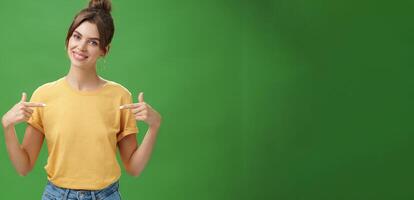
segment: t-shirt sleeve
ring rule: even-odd
[[[135,118],[133,114],[130,109],[123,109],[119,112],[121,112],[120,119],[120,131],[117,136],[117,140],[118,142],[128,135],[138,133],[138,127],[137,127]],[[130,104],[132,103],[132,98],[131,94],[128,95],[124,97],[123,97],[121,101],[122,101],[121,105]]]
[[[43,116],[43,108],[39,107],[33,107],[32,106],[33,112],[27,123],[32,126],[38,130],[43,134],[44,134],[44,129],[42,120]],[[42,99],[38,88],[33,94],[30,100],[30,102],[34,102],[38,103],[43,101],[40,100]]]

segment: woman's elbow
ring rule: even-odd
[[[129,168],[131,169],[127,169],[127,173],[131,176],[135,177],[139,177],[141,173],[141,170],[137,169],[133,169]]]
[[[24,177],[28,175],[30,171],[28,170],[17,170],[18,175],[22,177]]]
[[[28,166],[30,167],[20,168],[16,168],[16,170],[18,174],[19,175],[23,177],[26,176],[32,171],[33,167],[34,166]]]

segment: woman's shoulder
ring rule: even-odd
[[[35,89],[32,95],[33,97],[38,98],[47,98],[54,95],[56,93],[53,91],[57,91],[56,88],[61,84],[61,80],[63,79],[59,79],[54,81],[48,82],[47,82],[41,85]]]
[[[131,92],[124,86],[119,83],[118,83],[114,81],[106,80],[107,82],[105,87],[106,87],[113,92],[120,95],[125,96],[131,96]]]
[[[48,82],[45,83],[39,86],[34,92],[36,93],[40,92],[44,92],[51,91],[51,89],[59,86],[63,79],[64,78],[60,78],[60,79],[54,81]]]

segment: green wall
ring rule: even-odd
[[[133,1],[113,0],[116,31],[110,54],[105,62],[98,62],[100,76],[124,84],[136,96],[143,90],[147,101],[162,114],[164,119],[152,159],[142,175],[136,179],[124,173],[121,178],[121,193],[125,199],[235,199],[329,200],[334,199],[413,199],[414,194],[411,190],[414,162],[410,155],[414,150],[412,146],[414,128],[410,123],[413,110],[414,90],[412,48],[414,44],[413,3],[409,1],[382,2],[374,1],[333,1],[273,0],[250,1],[222,0],[203,1],[177,0]],[[69,63],[64,48],[66,32],[75,13],[86,5],[86,1],[20,1],[2,0],[0,4],[1,27],[0,32],[0,112],[4,113],[20,99],[21,91],[30,94],[41,84],[58,79],[68,73]],[[43,168],[46,162],[47,152],[44,146],[35,168],[27,177],[19,177],[13,168],[7,154],[3,137],[0,138],[0,199],[39,199],[46,182],[46,175]],[[141,131],[138,140],[142,139],[147,127],[139,122]],[[25,125],[20,124],[17,129],[22,139]]]

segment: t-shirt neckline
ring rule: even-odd
[[[106,83],[102,86],[94,90],[88,91],[81,91],[72,87],[69,83],[66,76],[61,79],[61,81],[65,86],[66,87],[71,91],[78,94],[83,95],[94,95],[99,93],[104,90],[109,83],[110,82],[106,80]]]

